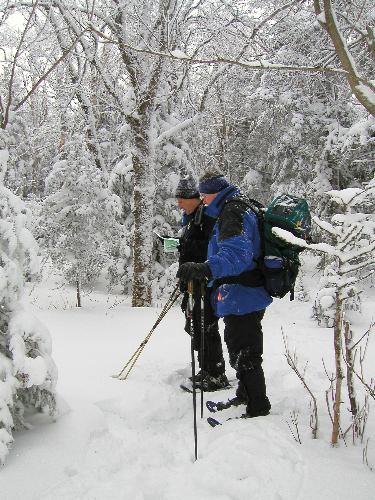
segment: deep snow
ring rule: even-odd
[[[190,339],[183,330],[183,318],[178,306],[172,309],[155,332],[126,382],[109,377],[119,371],[147,334],[161,309],[132,309],[126,299],[95,292],[84,298],[84,308],[74,308],[74,291],[61,288],[34,287],[30,295],[33,311],[49,328],[53,341],[53,356],[59,370],[58,387],[60,415],[55,423],[43,414],[31,417],[33,428],[16,434],[15,444],[0,474],[0,500],[66,500],[70,499],[111,500],[350,500],[367,500],[374,497],[375,473],[362,463],[363,443],[352,444],[350,437],[336,449],[330,447],[330,424],[325,403],[325,390],[330,386],[321,361],[323,357],[329,372],[333,366],[332,333],[330,329],[318,328],[311,318],[309,303],[276,299],[264,319],[265,357],[264,365],[272,408],[271,416],[250,420],[234,420],[212,430],[206,423],[207,409],[203,420],[198,419],[198,461],[194,463],[192,397],[179,389],[179,385],[189,374]],[[296,348],[301,368],[309,360],[306,379],[319,398],[320,438],[312,441],[309,425],[309,397],[296,376],[286,364],[281,333],[281,325],[288,336],[290,347]],[[293,410],[297,410],[302,446],[295,441],[287,425]],[[363,332],[371,321],[372,305],[369,300],[355,326]],[[370,410],[367,432],[368,438],[375,435],[374,417]],[[210,399],[227,399],[234,391],[210,394]],[[369,464],[375,464],[375,450],[370,439],[368,453]],[[372,338],[366,360],[373,359],[375,347]],[[343,428],[349,421],[347,406],[343,404]],[[240,415],[241,407],[226,411],[227,416]],[[227,374],[234,384],[234,373],[227,362]]]

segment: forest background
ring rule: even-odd
[[[374,6],[370,0],[265,0],[259,1],[185,0],[0,1],[0,147],[1,335],[0,350],[4,385],[1,441],[7,449],[15,422],[22,425],[23,411],[14,396],[41,407],[53,392],[54,369],[47,343],[34,325],[20,333],[19,300],[25,280],[37,280],[41,264],[50,263],[76,288],[79,303],[81,288],[92,289],[100,276],[110,289],[132,296],[133,307],[162,303],[173,288],[177,257],[164,253],[154,233],[176,235],[181,217],[173,195],[179,178],[188,174],[198,177],[209,166],[220,168],[232,183],[239,184],[244,192],[266,204],[282,191],[307,198],[313,214],[321,220],[331,220],[343,210],[355,212],[349,198],[326,195],[331,190],[361,194],[373,179],[375,126],[374,57]],[[366,267],[362,261],[364,253],[357,254],[357,270],[367,269],[360,284],[370,286],[368,271],[373,267],[373,226],[366,225],[365,235],[357,232],[356,244],[367,246]],[[333,304],[325,299],[315,311],[331,327],[335,317],[325,313]],[[356,208],[357,213],[374,213],[373,187],[369,198]],[[48,361],[44,379],[31,361],[39,356]],[[330,266],[333,254],[328,252],[319,264],[323,275]],[[315,226],[314,240],[319,241],[327,225]],[[354,292],[357,307],[360,290]]]

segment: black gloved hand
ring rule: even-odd
[[[195,279],[201,281],[212,276],[211,271],[209,266],[207,262],[201,263],[188,262],[181,264],[179,268],[177,273],[177,277],[181,281],[188,282]]]

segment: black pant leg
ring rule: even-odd
[[[210,302],[209,297],[205,296],[204,301],[204,359],[203,361],[204,369],[210,376],[217,377],[225,373],[225,364],[223,356],[222,344],[218,324],[218,319],[215,315]],[[200,358],[201,354],[198,350],[198,358],[201,366],[202,366],[202,362]]]
[[[263,340],[263,335],[261,323],[264,314],[264,310],[240,316],[231,315],[224,318],[225,327],[224,336],[228,349],[230,362],[231,366],[235,369],[239,383],[238,391],[245,389],[248,398],[247,413],[252,416],[266,414],[270,408],[270,404],[266,395],[266,387],[263,369],[262,370]]]
[[[202,322],[201,313],[201,297],[197,296],[194,300],[193,315],[194,337],[194,350],[198,352],[198,360],[200,368],[215,378],[225,373],[225,363],[223,355],[222,344],[218,324],[218,319],[215,315],[210,302],[209,297],[205,296],[204,301],[204,342],[203,365],[201,358],[201,326]],[[185,329],[190,335],[190,321],[188,318],[185,325]]]
[[[224,317],[225,330],[224,331],[224,339],[227,344],[231,366],[238,372],[248,369],[251,364],[262,365],[263,343],[263,335],[261,323],[264,314],[264,310],[255,312],[239,316],[235,315],[231,315]]]

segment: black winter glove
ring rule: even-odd
[[[177,273],[177,277],[181,281],[188,282],[192,280],[197,280],[201,281],[207,278],[212,277],[211,271],[209,266],[207,262],[201,263],[187,262],[182,264],[179,268]]]

